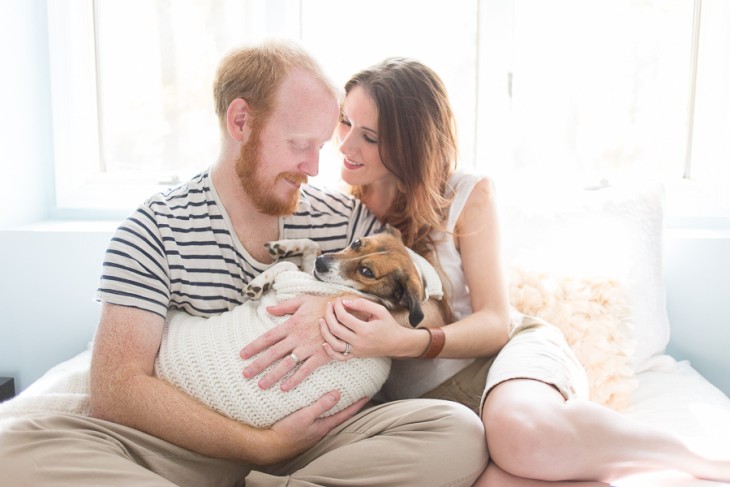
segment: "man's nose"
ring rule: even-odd
[[[320,148],[314,148],[308,151],[304,159],[299,163],[298,168],[300,171],[306,174],[310,177],[317,176],[319,168]]]

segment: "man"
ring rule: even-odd
[[[98,295],[103,307],[94,345],[91,373],[91,417],[65,416],[36,416],[19,421],[0,434],[0,465],[8,486],[90,485],[243,485],[470,485],[487,462],[480,420],[457,404],[425,400],[402,401],[362,410],[363,400],[325,419],[318,419],[340,399],[336,390],[264,430],[226,419],[152,375],[168,309],[177,308],[199,316],[211,316],[240,304],[242,286],[272,263],[262,244],[276,239],[307,237],[320,241],[325,251],[340,248],[378,226],[374,218],[352,199],[301,185],[318,171],[319,149],[331,136],[339,114],[336,92],[310,57],[294,45],[272,44],[235,51],[221,62],[213,90],[222,133],[222,152],[213,167],[188,183],[151,198],[120,226],[107,251]],[[296,334],[317,328],[295,326],[298,322],[322,317],[323,300],[301,301],[289,325],[293,343],[310,343]],[[325,361],[323,350],[299,350],[305,366],[314,368]]]

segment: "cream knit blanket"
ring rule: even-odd
[[[352,289],[318,281],[311,276],[299,271],[290,261],[277,264],[290,267],[278,276],[272,290],[259,301],[249,301],[222,315],[209,318],[193,317],[180,312],[171,312],[166,322],[160,353],[155,365],[155,372],[210,407],[232,418],[258,426],[265,426],[290,413],[313,402],[329,390],[338,389],[343,397],[329,415],[366,396],[371,397],[379,390],[386,378],[390,367],[390,359],[351,359],[345,362],[333,361],[321,367],[294,390],[283,393],[277,384],[264,391],[257,387],[257,379],[247,380],[241,374],[248,361],[240,360],[239,351],[243,346],[286,319],[269,315],[265,307],[302,293],[328,295],[344,292],[353,293]],[[89,415],[89,377],[91,350],[87,349],[76,356],[57,365],[13,399],[0,403],[0,423],[33,413],[65,413]],[[415,261],[427,284],[427,295],[438,297],[442,295],[441,283],[434,269],[425,259],[415,256]]]
[[[273,291],[266,294],[259,301],[248,301],[232,310],[210,318],[193,317],[182,312],[173,312],[168,316],[161,347],[155,366],[155,375],[168,381],[209,407],[231,418],[259,427],[267,427],[289,414],[315,401],[327,392],[337,388],[342,398],[328,414],[334,414],[364,397],[372,397],[381,387],[390,371],[390,360],[386,358],[352,359],[343,362],[333,361],[321,367],[290,392],[282,392],[278,383],[265,390],[258,387],[258,378],[250,379],[243,378],[242,371],[252,359],[242,360],[239,355],[241,348],[268,330],[283,322],[287,317],[276,317],[266,312],[266,307],[302,293],[324,295],[354,293],[352,289],[316,280],[310,275],[297,270],[295,264],[284,262],[275,265],[286,265],[292,268],[279,274],[274,282]]]

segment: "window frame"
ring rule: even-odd
[[[48,214],[54,219],[95,219],[124,217],[132,208],[119,208],[118,201],[142,201],[151,194],[164,189],[178,180],[176,174],[131,173],[110,175],[102,171],[102,135],[100,131],[95,19],[94,0],[76,0],[71,4],[61,1],[47,0],[51,101],[52,107],[55,198]],[[478,13],[476,47],[476,78],[473,82],[475,104],[470,127],[460,127],[460,139],[464,140],[461,167],[473,170],[495,172],[484,161],[507,161],[513,150],[506,121],[510,119],[512,60],[510,46],[498,41],[510,38],[510,29],[514,29],[514,0],[487,2],[475,0]],[[278,0],[264,7],[254,0],[244,0],[260,16],[261,22],[246,22],[255,27],[254,38],[262,38],[269,32],[279,35],[292,34],[302,36],[302,0]],[[689,98],[685,175],[676,175],[676,180],[690,179],[693,172],[693,153],[698,151],[693,145],[695,83],[698,68],[698,43],[702,33],[700,16],[702,0],[694,0],[695,18],[691,65],[693,85]],[[730,197],[720,198],[723,190],[718,181],[693,182],[710,187],[726,205]],[[287,15],[270,19],[271,9],[284,9]],[[697,160],[696,168],[709,163]],[[730,182],[723,187],[730,190]]]

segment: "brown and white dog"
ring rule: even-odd
[[[349,287],[384,305],[388,309],[406,308],[409,313],[409,322],[414,328],[425,318],[422,305],[427,299],[424,279],[410,252],[401,241],[398,230],[388,231],[357,239],[349,246],[341,251],[320,255],[321,251],[317,243],[308,239],[282,240],[265,244],[270,254],[276,258],[297,259],[299,266],[303,272],[312,273],[317,280]],[[244,295],[252,299],[256,299],[269,290],[280,270],[276,266],[272,267],[255,278],[244,290]]]
[[[255,357],[242,360],[240,354],[241,348],[285,321],[289,317],[272,315],[266,308],[294,295],[311,293],[334,296],[351,292],[382,303],[391,308],[406,308],[411,326],[440,325],[436,317],[425,320],[423,306],[428,294],[440,297],[441,282],[432,266],[421,257],[411,253],[401,242],[398,235],[383,233],[358,239],[342,251],[321,255],[319,246],[311,240],[289,240],[273,242],[267,246],[272,256],[286,259],[277,263],[255,278],[244,291],[249,299],[229,311],[208,318],[193,316],[175,309],[167,318],[155,367],[155,374],[215,410],[229,417],[257,427],[268,427],[285,416],[313,402],[335,388],[341,395],[340,402],[325,414],[338,412],[363,397],[372,397],[386,382],[392,361],[387,357],[353,358],[342,361],[334,360],[318,368],[295,388],[284,392],[278,387],[260,388],[257,380],[241,380],[241,372]],[[300,360],[293,353],[276,362],[295,360],[294,366],[299,367]],[[295,262],[285,260],[301,260],[306,273],[302,272]],[[430,303],[429,308],[443,309]]]

